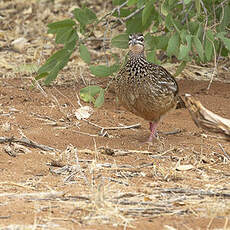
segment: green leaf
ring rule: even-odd
[[[155,40],[157,49],[159,49],[166,50],[168,45],[169,37],[166,35],[161,35],[157,37],[155,37]]]
[[[155,64],[160,64],[160,61],[157,59],[155,50],[153,50],[147,53],[147,61]]]
[[[39,80],[46,77],[48,74],[48,72],[44,72],[40,74],[35,77],[36,80]]]
[[[75,21],[74,21],[70,19],[65,19],[67,20],[64,20],[48,24],[48,33],[55,33],[59,31],[60,29],[69,28],[69,29],[76,25]]]
[[[197,12],[198,16],[200,13],[200,0],[195,0],[195,5]]]
[[[108,66],[104,65],[90,66],[90,70],[92,74],[98,77],[106,77],[111,75],[115,72],[119,70],[119,65],[115,64],[116,65]]]
[[[177,76],[183,71],[186,66],[187,62],[185,61],[181,62],[181,63],[178,67],[176,71],[175,76]]]
[[[226,37],[225,36],[226,32],[220,32],[222,33],[218,33],[217,36],[223,43],[226,48],[226,49],[230,51],[230,39]]]
[[[198,25],[197,21],[190,21],[189,24],[189,28],[192,35],[195,35],[197,32],[199,27],[199,23]]]
[[[84,9],[78,8],[77,8],[73,10],[73,13],[78,22],[82,25],[80,26],[85,26],[85,25],[93,23],[93,22],[98,19],[97,18],[94,12],[87,8],[82,8]]]
[[[179,34],[180,36],[181,41],[184,43],[186,40],[186,36],[188,35],[187,32],[189,31],[182,29]]]
[[[126,33],[131,34],[129,33],[134,33],[143,32],[149,28],[149,27],[152,23],[155,13],[155,11],[154,10],[154,14],[151,15],[148,19],[145,25],[142,24],[142,13],[141,11],[138,13],[133,17],[126,21]]]
[[[152,1],[148,1],[145,6],[144,10],[142,12],[142,24],[145,25],[148,21],[149,17],[150,18],[154,11],[154,6]]]
[[[177,56],[179,49],[180,38],[178,33],[174,33],[169,40],[166,52],[167,52],[167,55],[170,56],[174,55]]]
[[[127,5],[130,6],[131,6],[137,3],[137,0],[128,0]]]
[[[180,60],[184,60],[188,58],[189,52],[190,50],[188,46],[181,44],[180,46],[178,58]]]
[[[128,48],[128,42],[129,38],[128,34],[124,33],[125,34],[120,34],[112,38],[111,42],[112,46],[125,49]]]
[[[101,92],[102,88],[99,86],[87,86],[87,87],[80,89],[80,97],[83,101],[88,102],[95,102],[95,98],[94,97]]]
[[[98,108],[99,107],[101,107],[104,103],[104,96],[105,90],[103,89],[101,89],[98,98],[97,96],[95,103],[94,101],[94,106]]]
[[[69,42],[73,40],[75,40],[76,42],[77,37],[78,37],[75,29],[69,28],[63,28],[65,29],[60,29],[57,33],[55,41],[58,44],[64,44]]]
[[[79,8],[75,8],[77,9],[74,9],[73,13],[78,22],[82,25],[86,25],[87,18],[86,15],[85,15],[83,10]]]
[[[175,4],[177,4],[178,0],[168,0],[168,4],[170,7],[174,5]]]
[[[37,80],[46,77],[45,82],[45,84],[48,84],[56,78],[59,72],[68,62],[71,54],[76,46],[76,41],[78,37],[76,30],[71,27],[76,24],[71,22],[73,21],[71,20],[65,20],[63,21],[50,24],[50,29],[51,29],[57,33],[56,38],[56,43],[60,44],[64,44],[64,48],[58,51],[49,58],[44,65],[40,67],[38,71],[38,75],[36,77]]]
[[[89,52],[86,46],[82,44],[81,43],[79,48],[80,56],[82,59],[84,61],[88,64],[90,64],[91,60],[91,57]]]
[[[204,29],[204,27],[202,23],[199,23],[199,25],[196,36],[199,38],[203,37]]]
[[[209,40],[213,42],[215,40],[214,33],[212,32],[213,31],[208,29],[206,32],[206,35]]]
[[[180,22],[175,19],[174,20],[171,14],[168,14],[165,19],[165,25],[168,30],[174,32],[176,28],[176,30],[179,34],[180,33],[182,29],[181,22]]]
[[[142,23],[142,14],[138,13],[138,14],[128,20],[127,19],[126,26],[127,31],[125,31],[129,34],[135,33],[142,32],[144,31]]]
[[[230,23],[229,19],[230,17],[230,4],[226,4],[225,8],[224,6],[224,11],[223,9],[221,13],[223,14],[219,17],[221,17],[221,24],[216,27],[217,31],[222,31],[226,29],[224,28],[227,28]]]
[[[126,1],[124,0],[113,0],[112,3],[115,7],[116,6],[120,5]]]
[[[77,33],[75,29],[73,30],[72,30],[70,34],[69,35],[69,36],[65,42],[65,44],[64,48],[70,51],[72,51],[76,46],[76,42],[79,38]]]
[[[230,56],[229,55],[229,50],[227,48],[226,49],[224,45],[221,50],[221,56],[226,57]]]
[[[165,24],[166,28],[170,31],[174,31],[172,20],[172,16],[169,14],[168,14],[165,19]]]
[[[120,69],[120,65],[119,64],[115,64],[111,66],[110,67],[111,76],[114,72],[116,72]]]
[[[153,33],[157,32],[158,31],[158,27],[156,26],[154,26],[151,28]]]
[[[105,90],[103,89],[99,86],[88,86],[86,87],[81,89],[80,92],[80,97],[83,101],[88,102],[93,102],[95,107],[99,107],[103,105],[104,101],[104,96]],[[98,94],[98,96],[95,101],[95,97],[97,96]]]
[[[100,77],[105,77],[110,76],[110,67],[109,67],[105,65],[99,65],[95,66],[90,66],[90,70],[93,75]]]
[[[225,37],[221,38],[221,39],[227,49],[230,51],[230,39]]]
[[[55,40],[56,44],[64,44],[65,42],[68,38],[70,33],[71,33],[71,29],[67,28],[62,28],[64,29],[59,29],[57,32]]]
[[[57,35],[56,36],[55,42],[58,44],[65,44],[70,42],[74,40],[76,41],[78,38],[78,36],[75,28],[73,27],[76,25],[75,21],[71,20],[72,19],[69,19],[65,20],[49,24],[48,27],[48,33],[52,33]]]
[[[187,44],[187,45],[189,49],[190,50],[191,50],[192,42],[192,36],[190,34],[186,35],[186,39],[185,37]]]
[[[211,61],[213,53],[213,45],[211,41],[206,38],[205,43],[205,49],[204,47],[205,56],[207,60],[207,61]]]
[[[165,16],[169,15],[168,14],[167,1],[164,0],[162,4],[161,5],[161,13]]]
[[[76,42],[77,38],[76,40],[72,40],[67,42],[64,47],[66,49],[70,52],[73,50],[74,50],[74,49],[76,46]]]
[[[144,36],[145,43],[146,49],[146,50],[151,49],[152,50],[156,49],[156,42],[154,37],[150,35],[152,34],[148,33]]]
[[[113,16],[120,18],[123,17],[125,17],[131,14],[133,12],[129,9],[120,9],[119,13],[118,11],[115,11],[113,14]]]
[[[62,49],[58,51],[49,58],[48,58],[46,62],[43,66],[39,68],[38,73],[39,74],[46,72],[49,72],[50,70],[53,66],[54,64],[55,66],[56,61],[61,59],[66,56],[67,52],[68,53],[65,49]]]
[[[137,8],[141,9],[140,8],[145,4],[145,1],[141,0],[137,0]]]
[[[97,20],[96,14],[91,10],[88,8],[84,8],[84,12],[87,18],[87,24],[90,24]]]
[[[190,0],[184,0],[184,4],[186,5],[190,3],[192,1]]]
[[[224,38],[227,33],[225,31],[217,33],[217,36],[216,34],[217,38]]]
[[[38,75],[36,78],[36,79],[40,79],[42,77],[46,77],[45,82],[45,84],[48,84],[55,79],[56,79],[57,75],[62,68],[66,65],[73,51],[70,52],[69,50],[62,48],[64,49],[62,49],[58,51],[49,58],[44,65],[40,67],[38,71]]]
[[[119,65],[119,60],[120,62],[119,55],[116,53],[111,53],[113,58],[114,59],[116,64]]]
[[[197,36],[194,36],[193,39],[193,43],[199,56],[202,62],[203,60],[204,62],[204,54],[203,47],[201,42]]]

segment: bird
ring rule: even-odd
[[[129,34],[129,50],[126,64],[119,71],[115,79],[115,91],[119,101],[128,111],[148,121],[151,134],[150,135],[147,142],[151,142],[158,137],[157,130],[157,125],[168,112],[176,108],[178,101],[183,104],[182,100],[178,94],[179,90],[178,85],[175,79],[164,67],[148,62],[145,56],[145,51],[144,38],[143,34]]]

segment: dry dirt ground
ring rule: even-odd
[[[1,67],[0,78],[0,229],[172,229],[230,229],[230,203],[229,164],[230,144],[218,136],[204,132],[196,127],[186,109],[177,110],[168,115],[159,126],[160,138],[151,144],[142,143],[149,136],[148,123],[124,110],[116,101],[116,97],[112,89],[106,94],[105,105],[97,110],[91,105],[79,101],[79,90],[91,81],[105,86],[106,80],[93,80],[82,65],[79,73],[77,54],[72,61],[72,65],[63,71],[58,81],[49,87],[30,87],[33,76],[22,64],[29,63],[37,64],[52,52],[52,38],[44,38],[47,19],[41,16],[47,7],[45,1],[32,1],[22,6],[16,1],[3,1],[5,9],[12,16],[2,15],[6,19],[2,22],[0,58]],[[208,93],[205,92],[209,82],[184,79],[178,81],[182,93],[190,93],[210,110],[224,117],[230,117],[230,84],[214,81]],[[3,47],[10,47],[11,41],[22,35],[29,39],[23,51],[17,52]],[[91,116],[85,120],[78,120],[75,115],[79,108],[84,106],[92,106],[93,110]],[[54,18],[68,8],[61,0],[48,13]],[[142,124],[137,128],[127,129],[123,126]],[[29,27],[28,19],[31,23],[39,23],[40,27]],[[228,72],[222,74],[222,79],[230,80]],[[7,37],[2,31],[8,31]],[[33,15],[28,18],[28,12]],[[24,26],[20,27],[22,20]]]
[[[26,83],[25,79],[1,79],[0,95],[1,105],[1,124],[0,137],[26,138],[42,145],[53,147],[55,150],[46,151],[19,143],[10,142],[1,144],[1,154],[0,167],[1,171],[0,218],[1,226],[7,226],[11,224],[36,226],[44,229],[79,229],[113,229],[120,225],[142,229],[169,229],[165,226],[170,226],[176,229],[222,229],[227,226],[230,209],[229,164],[220,146],[229,154],[230,150],[229,143],[217,137],[213,137],[197,129],[192,121],[188,112],[184,109],[174,111],[162,121],[159,127],[160,131],[167,132],[179,129],[180,133],[172,135],[161,134],[160,139],[151,145],[142,142],[149,136],[148,123],[127,112],[115,103],[115,96],[112,91],[107,95],[105,105],[99,109],[95,109],[88,121],[103,127],[120,127],[140,123],[141,127],[136,129],[107,130],[107,136],[99,136],[102,130],[84,121],[80,121],[73,115],[79,106],[76,94],[79,88],[79,84],[64,86],[55,86],[45,89],[49,97],[44,97],[39,90],[30,88]],[[213,111],[223,116],[230,114],[229,99],[229,84],[213,83],[208,95],[201,91],[207,86],[207,82],[189,81],[179,81],[181,91],[191,93]]]

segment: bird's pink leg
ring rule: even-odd
[[[148,142],[152,142],[153,138],[156,138],[157,136],[156,128],[157,128],[158,123],[157,122],[153,123],[152,122],[148,123],[150,124],[150,129],[151,133],[149,138],[148,141]]]

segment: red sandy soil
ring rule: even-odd
[[[115,93],[111,89],[106,96],[104,107],[94,110],[93,114],[86,120],[103,127],[116,127],[140,123],[142,127],[135,129],[107,130],[108,134],[104,137],[99,135],[101,130],[81,120],[77,120],[73,113],[79,108],[77,93],[82,86],[78,81],[65,86],[53,86],[44,88],[48,96],[44,96],[38,89],[30,87],[30,83],[23,79],[0,79],[0,137],[19,137],[23,135],[39,144],[50,146],[61,151],[45,151],[29,146],[25,147],[32,152],[24,150],[18,150],[14,143],[1,143],[0,148],[0,182],[0,225],[1,229],[13,229],[12,225],[19,225],[17,229],[28,229],[33,227],[47,229],[125,229],[157,229],[227,229],[230,210],[229,196],[218,196],[217,192],[230,194],[229,175],[229,162],[225,157],[220,145],[224,148],[226,153],[230,153],[230,144],[219,137],[209,133],[205,133],[196,127],[186,109],[176,110],[169,114],[159,125],[160,139],[155,141],[150,145],[142,142],[149,136],[148,123],[124,110],[116,101]],[[230,85],[217,82],[212,83],[210,91],[206,94],[207,82],[182,80],[178,82],[182,93],[189,93],[199,100],[210,110],[224,117],[230,117],[229,94]],[[72,180],[64,181],[70,172],[58,174],[53,171],[66,165],[77,165],[78,169]],[[42,198],[42,194],[32,197],[26,196],[25,193],[34,194],[53,191],[61,192],[61,195]],[[184,193],[165,193],[161,189],[172,189],[179,188],[188,190]],[[190,194],[191,190],[202,191],[212,191],[217,194],[213,196],[198,194]],[[133,150],[129,153],[119,154],[114,153],[113,149]],[[192,169],[176,170],[178,165],[193,165]],[[126,205],[112,203],[111,199],[131,202]],[[169,132],[180,129],[180,133],[169,135],[161,134],[161,132]],[[10,156],[7,152],[6,147],[11,148],[15,156]],[[139,212],[131,212],[131,208],[143,210]],[[140,202],[151,202],[149,206]],[[103,146],[107,151],[99,150]],[[80,162],[76,163],[76,154]],[[69,145],[70,152],[65,151]],[[148,151],[148,154],[137,151]],[[75,153],[72,146],[76,147]],[[130,203],[137,200],[135,204]]]

